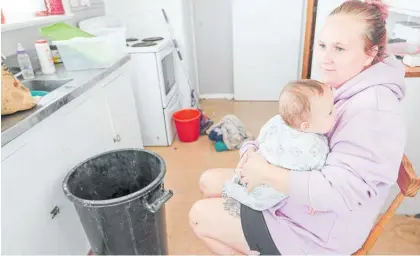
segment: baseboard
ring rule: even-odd
[[[226,93],[219,93],[221,94],[215,93],[217,94],[200,94],[200,99],[225,99],[232,100],[234,98],[234,94]]]

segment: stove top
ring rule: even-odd
[[[145,41],[147,42],[134,43],[136,44],[131,45],[131,47],[147,47],[157,45],[157,43],[155,42],[149,42]]]
[[[141,41],[147,42],[151,42],[160,41],[164,39],[163,37],[148,37],[150,38],[145,38]]]
[[[127,44],[129,42],[135,42],[140,40],[136,38],[127,38],[126,40]]]
[[[128,52],[134,53],[149,52],[157,52],[163,49],[169,45],[170,45],[171,41],[163,37],[156,36],[156,37],[139,38],[135,37],[130,37],[126,38],[126,43]]]

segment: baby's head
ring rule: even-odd
[[[306,132],[310,132],[322,134],[328,133],[333,126],[335,118],[333,96],[331,88],[324,84],[314,80],[305,79],[291,82],[285,86],[280,96],[279,103],[279,113],[286,124],[293,128]]]

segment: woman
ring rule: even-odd
[[[334,95],[337,114],[337,121],[328,136],[331,151],[326,164],[320,171],[300,172],[284,169],[270,165],[254,152],[258,147],[252,143],[245,143],[241,149],[242,155],[238,167],[250,188],[263,184],[267,184],[288,195],[287,201],[267,211],[257,212],[241,204],[239,216],[235,217],[235,211],[230,211],[235,204],[220,198],[223,182],[232,177],[232,170],[221,169],[209,170],[202,175],[200,185],[206,198],[195,203],[190,212],[190,224],[197,236],[216,254],[352,254],[360,248],[367,237],[388,194],[390,188],[396,181],[405,145],[405,128],[400,103],[404,95],[404,66],[393,56],[386,56],[386,33],[385,22],[387,15],[385,6],[378,2],[347,1],[335,9],[330,15],[321,33],[315,53],[324,77],[324,81],[335,89]],[[309,208],[315,210],[314,215],[310,214]]]

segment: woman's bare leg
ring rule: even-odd
[[[219,169],[211,169],[206,171],[201,175],[200,180],[200,188],[203,193],[205,198],[220,198],[221,196],[222,191],[223,183],[228,180],[231,180],[234,174],[233,169],[229,169],[221,168]]]
[[[190,224],[193,230],[199,239],[201,239],[212,252],[219,255],[244,254],[254,254],[258,255],[258,252],[251,251],[247,243],[243,233],[240,215],[231,214],[226,207],[224,199],[218,198],[208,198],[196,202],[191,209],[189,214]]]
[[[211,238],[200,236],[197,237],[206,245],[206,246],[213,254],[218,255],[244,255],[244,253],[239,252],[225,244],[221,242]]]

